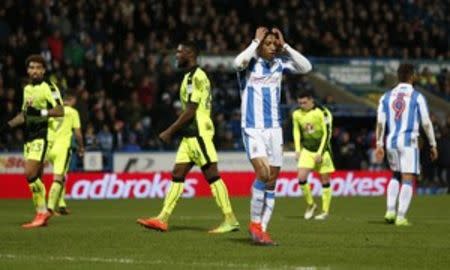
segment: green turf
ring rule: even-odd
[[[135,223],[136,218],[156,214],[161,205],[161,200],[69,201],[69,207],[74,211],[70,216],[53,218],[48,227],[31,230],[22,230],[19,225],[32,217],[31,200],[0,200],[0,269],[222,269],[415,269],[450,269],[450,196],[415,197],[408,217],[414,226],[400,228],[383,223],[384,207],[384,198],[333,198],[331,216],[326,222],[301,220],[304,207],[303,199],[278,199],[270,228],[273,237],[280,245],[276,247],[263,247],[251,245],[247,231],[249,203],[248,198],[233,199],[233,203],[242,227],[240,232],[223,235],[208,235],[206,231],[221,221],[221,216],[212,199],[198,199],[180,200],[170,224],[170,232],[162,233],[146,230]]]

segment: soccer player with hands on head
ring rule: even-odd
[[[276,28],[269,29],[265,27],[259,27],[251,44],[235,58],[233,64],[238,73],[238,77],[241,94],[241,112],[242,116],[241,123],[243,139],[247,155],[256,173],[256,178],[252,186],[251,211],[251,221],[249,225],[249,231],[253,241],[258,244],[269,245],[274,244],[267,230],[268,225],[271,218],[275,202],[275,183],[282,165],[282,158],[283,136],[281,126],[280,104],[281,94],[281,85],[283,74],[288,73],[308,73],[312,68],[310,62],[300,53],[287,44],[281,31]]]

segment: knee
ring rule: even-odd
[[[270,171],[269,167],[262,166],[258,168],[256,172],[257,178],[262,181],[267,183],[270,182],[271,178],[270,175]]]

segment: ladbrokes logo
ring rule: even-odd
[[[70,196],[73,199],[108,199],[133,198],[164,198],[166,191],[170,184],[170,179],[163,179],[160,173],[153,174],[153,179],[149,179],[144,177],[137,179],[132,178],[122,179],[118,178],[116,174],[105,174],[102,179],[92,180],[80,179],[75,182],[71,189]],[[184,185],[184,191],[181,197],[189,198],[195,196],[196,191],[195,187],[198,183],[198,179],[191,179],[187,178]]]
[[[331,185],[333,192],[333,196],[379,196],[384,194],[389,178],[386,176],[379,176],[375,177],[371,176],[357,176],[352,172],[346,172],[346,173],[335,175],[331,179]],[[288,178],[281,178],[277,180],[276,193],[278,197],[298,197],[302,195],[301,189],[299,187],[297,178],[292,179]],[[311,186],[313,195],[316,196],[321,194],[321,184],[320,179],[310,175],[308,182]]]

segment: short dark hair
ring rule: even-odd
[[[415,68],[413,64],[407,63],[401,63],[398,68],[397,71],[398,80],[401,82],[405,82],[409,81],[414,74],[415,72]]]
[[[313,98],[314,96],[314,95],[313,91],[309,90],[302,90],[298,92],[297,97],[298,98]]]
[[[186,47],[193,51],[193,53],[196,55],[194,56],[198,56],[200,51],[198,46],[196,42],[194,41],[187,40],[180,43],[183,47]]]
[[[26,67],[28,68],[29,64],[32,62],[40,63],[44,68],[45,70],[46,66],[46,62],[44,58],[41,55],[37,54],[31,54],[33,55],[28,56],[25,62]]]

